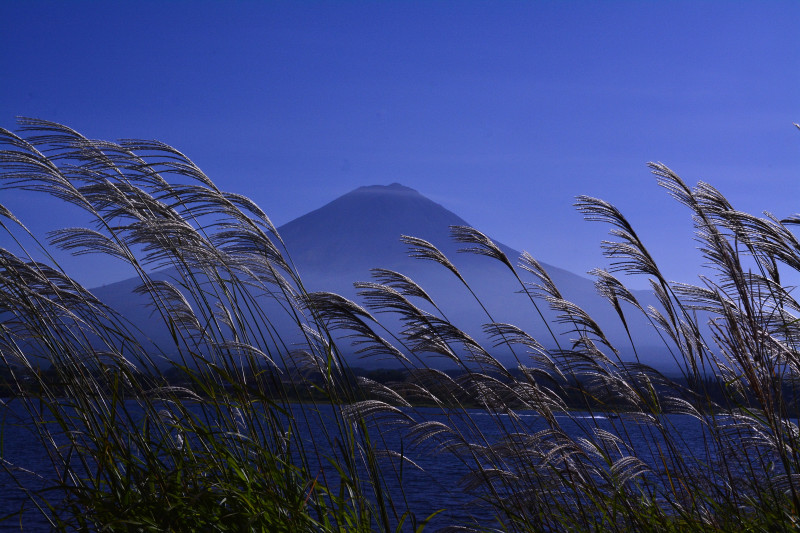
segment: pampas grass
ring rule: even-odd
[[[375,269],[374,280],[357,282],[362,304],[332,293],[307,291],[268,216],[248,197],[223,191],[181,152],[155,141],[92,141],[65,126],[41,120],[21,119],[18,133],[0,129],[0,187],[53,196],[84,211],[93,227],[68,227],[49,234],[47,243],[29,232],[9,206],[0,206],[0,225],[10,249],[0,249],[0,349],[14,401],[23,405],[52,470],[42,473],[46,490],[32,491],[19,482],[33,508],[56,530],[168,530],[357,531],[423,529],[429,517],[416,515],[404,492],[404,468],[420,468],[413,458],[429,452],[449,457],[462,467],[460,489],[494,520],[482,523],[465,514],[430,523],[449,530],[578,531],[788,530],[796,528],[800,486],[797,377],[800,370],[798,305],[781,274],[800,268],[800,245],[791,230],[798,218],[755,217],[735,210],[718,191],[703,182],[692,189],[664,164],[650,165],[661,186],[691,212],[709,271],[696,286],[669,282],[622,213],[603,200],[580,196],[576,206],[588,219],[611,225],[611,239],[602,244],[611,271],[595,270],[596,288],[625,329],[636,359],[638,332],[630,328],[632,313],[642,314],[657,332],[683,375],[673,380],[637,361],[628,361],[591,316],[564,296],[538,262],[526,253],[515,265],[490,239],[473,228],[453,227],[453,238],[468,252],[502,264],[530,299],[532,315],[544,319],[548,307],[557,315],[548,338],[535,338],[515,325],[497,322],[450,258],[424,239],[403,235],[409,254],[450,272],[472,293],[486,318],[483,337],[474,337],[457,327],[422,287],[401,273]],[[145,297],[169,333],[170,346],[158,346],[66,273],[47,251],[52,248],[114,257],[130,266],[141,279],[136,293]],[[355,377],[343,353],[355,352],[404,370],[405,379],[387,383]],[[616,274],[646,276],[658,303],[649,307],[639,302]],[[703,446],[688,446],[670,415],[690,417],[701,430]],[[457,371],[445,373],[428,365],[431,355],[446,358]],[[512,352],[517,368],[507,368],[493,354],[501,347]],[[388,432],[400,431],[404,445],[392,449]],[[8,474],[20,480],[19,465],[2,463]],[[151,273],[166,267],[172,273],[170,282]],[[539,425],[534,432],[522,417],[534,415]],[[302,432],[311,425],[319,429],[309,441]],[[386,315],[401,328],[383,328]],[[478,424],[475,408],[490,419]]]

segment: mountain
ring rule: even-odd
[[[481,326],[488,322],[508,322],[522,327],[546,346],[552,347],[554,342],[531,302],[507,267],[488,257],[458,251],[463,245],[454,242],[450,234],[450,226],[469,226],[466,221],[413,189],[394,183],[387,186],[375,185],[358,188],[278,228],[286,247],[308,290],[328,290],[359,301],[352,282],[370,280],[370,269],[378,267],[398,271],[412,278],[428,292],[451,321],[478,340],[486,342]],[[567,299],[581,306],[600,323],[607,335],[619,345],[628,345],[627,337],[610,304],[597,295],[592,281],[552,265],[542,264]],[[117,309],[148,333],[155,331],[154,319],[149,318],[142,298],[131,297],[131,291],[140,281],[132,278],[94,291],[102,300]],[[409,235],[427,240],[439,248],[456,266],[489,311],[491,320],[472,295],[452,273],[437,263],[409,257],[407,246],[401,242],[400,235]],[[646,350],[642,361],[663,368],[670,366],[656,350]],[[521,253],[495,241],[514,264]],[[633,320],[633,327],[645,331],[644,321]],[[556,318],[553,312],[544,310],[547,320],[552,324]],[[535,281],[529,273],[520,271],[520,276],[527,281]],[[645,343],[656,344],[654,335],[646,334]],[[398,324],[387,318],[390,329],[397,329]],[[559,342],[568,346],[568,333]],[[649,295],[640,293],[636,295],[646,299]],[[498,357],[509,356],[500,350]],[[369,361],[356,363],[366,367]]]
[[[315,279],[331,277],[334,282],[343,276],[352,278],[354,273],[365,277],[374,267],[418,270],[419,261],[408,258],[407,247],[399,241],[402,234],[424,239],[434,244],[453,260],[472,262],[470,256],[463,254],[455,255],[459,247],[450,236],[450,226],[469,226],[470,224],[449,210],[427,198],[415,190],[397,183],[386,186],[377,185],[360,187],[315,210],[280,227],[279,231],[294,261],[301,266],[301,274],[311,276]],[[585,285],[591,281],[559,268],[547,264],[548,273],[570,285]],[[521,253],[495,241],[514,262]],[[487,263],[487,258],[478,258],[481,263]]]

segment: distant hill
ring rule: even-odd
[[[278,229],[307,289],[332,291],[358,301],[353,282],[370,280],[370,269],[378,267],[392,269],[407,275],[425,288],[453,322],[477,339],[485,341],[480,327],[490,320],[472,296],[452,274],[439,264],[408,257],[406,245],[399,240],[401,235],[420,237],[434,244],[450,258],[484,303],[495,321],[513,323],[522,327],[546,346],[552,347],[554,343],[528,298],[507,268],[494,260],[483,256],[457,252],[463,246],[454,242],[450,235],[450,225],[470,225],[455,214],[410,188],[394,183],[388,186],[376,185],[358,188],[282,226]],[[601,324],[607,335],[623,348],[630,344],[610,305],[596,294],[593,281],[551,265],[542,264],[566,298],[580,305]],[[165,331],[145,307],[143,298],[131,296],[131,290],[140,283],[138,279],[131,279],[93,290],[101,299],[121,312],[159,342],[164,342]],[[641,351],[642,361],[665,370],[673,369],[673,363],[656,348]],[[656,338],[640,319],[632,322],[634,328],[643,333],[644,345],[656,346]],[[495,241],[515,265],[520,252]],[[653,299],[646,293],[636,292],[647,303]],[[559,340],[564,348],[569,345],[568,334]],[[529,273],[521,272],[522,279],[534,281]],[[358,361],[359,366],[370,366],[371,361]],[[553,322],[555,315],[547,311],[548,321]],[[169,272],[158,275],[168,278]]]

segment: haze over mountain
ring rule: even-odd
[[[488,257],[458,251],[463,245],[454,242],[450,233],[450,226],[469,226],[466,221],[413,189],[394,183],[387,186],[377,185],[361,187],[278,228],[287,249],[307,289],[335,292],[356,301],[360,300],[352,283],[371,280],[370,269],[387,268],[408,275],[428,292],[451,321],[490,348],[491,344],[482,332],[482,325],[492,321],[512,323],[525,329],[544,345],[552,347],[555,343],[530,300],[507,267]],[[610,304],[597,295],[591,280],[551,265],[543,265],[565,297],[583,307],[604,329],[607,336],[623,347],[628,345],[627,337]],[[165,331],[150,317],[143,298],[131,295],[131,290],[140,283],[137,278],[95,289],[95,293],[159,342],[165,342]],[[442,265],[409,257],[407,246],[400,241],[401,235],[409,235],[427,240],[439,248],[456,266],[491,314],[490,318],[460,281]],[[672,368],[672,363],[657,351],[644,350],[642,361],[664,369]],[[655,344],[655,337],[647,331],[643,320],[634,319],[632,324],[641,331],[646,344]],[[514,264],[521,253],[494,241]],[[556,317],[544,303],[539,303],[552,327]],[[396,331],[399,323],[381,313],[391,331]],[[373,361],[353,362],[366,367],[381,363]],[[529,273],[520,272],[525,281],[536,281]],[[569,346],[567,334],[559,339],[563,347]],[[650,301],[647,293],[637,293],[637,297]],[[497,357],[511,356],[500,351]],[[170,277],[165,271],[158,276]]]

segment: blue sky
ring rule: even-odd
[[[94,138],[155,138],[172,144],[194,159],[221,188],[247,194],[280,225],[361,185],[400,182],[434,199],[493,237],[548,262],[581,273],[605,263],[598,249],[607,228],[585,222],[572,206],[576,194],[599,196],[618,206],[634,224],[670,278],[690,282],[700,270],[688,213],[658,188],[644,163],[655,160],[666,163],[688,182],[707,181],[721,189],[738,209],[786,216],[800,211],[800,134],[791,123],[800,121],[800,2],[28,2],[0,2],[0,125],[13,130],[17,114],[62,122]],[[0,190],[0,200],[37,231],[76,223],[58,204]],[[76,260],[66,263],[89,286],[118,279],[116,263]]]

